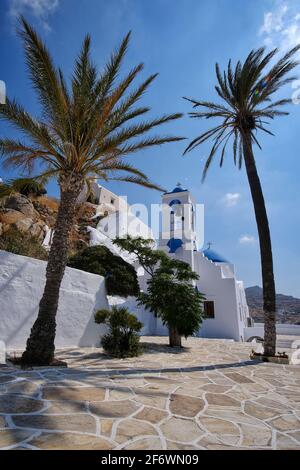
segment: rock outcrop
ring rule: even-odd
[[[47,225],[35,208],[31,199],[20,194],[15,194],[1,201],[0,214],[1,234],[6,232],[11,229],[15,229],[23,233],[27,233],[37,238],[42,242],[46,234],[48,229]]]
[[[12,196],[5,198],[0,201],[0,236],[4,233],[11,229],[15,229],[20,232],[28,234],[36,238],[42,243],[49,229],[54,229],[59,205],[59,201],[54,198],[44,196],[36,197],[29,197],[19,194],[13,194]],[[76,213],[76,220],[70,236],[70,248],[72,252],[76,251],[81,248],[88,245],[89,239],[89,234],[86,229],[89,226],[95,227],[98,221],[93,218],[96,213],[97,206],[88,202],[79,203]]]

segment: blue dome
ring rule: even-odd
[[[175,193],[187,191],[187,190],[180,187],[175,187],[172,192],[173,193]]]
[[[220,255],[214,251],[210,249],[207,249],[202,252],[206,258],[214,262],[221,263],[228,263],[228,260],[227,260]]]
[[[187,189],[185,189],[179,186],[178,186],[174,188],[173,191],[168,192],[164,193],[167,194],[178,193],[187,191]]]

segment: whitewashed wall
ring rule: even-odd
[[[28,335],[37,315],[39,301],[42,295],[45,282],[45,274],[46,262],[22,256],[16,255],[0,250],[0,340],[5,342],[7,348],[11,350],[24,348]],[[62,284],[57,319],[56,347],[94,346],[99,345],[101,335],[105,331],[105,327],[94,323],[94,313],[96,309],[108,307],[104,281],[103,277],[67,267]]]
[[[215,318],[211,319],[205,319],[202,324],[199,334],[200,337],[215,338],[233,339],[239,342],[243,337],[244,324],[240,321],[239,317],[236,286],[236,281],[232,267],[229,265],[216,264],[209,260],[200,252],[195,252],[195,271],[201,276],[197,284],[199,291],[205,295],[206,300],[210,301],[214,301],[215,307]]]
[[[290,336],[299,336],[300,338],[300,325],[288,324],[284,324],[276,323],[276,331],[277,335]],[[253,337],[256,336],[263,338],[264,338],[264,323],[254,323],[254,326],[245,328],[245,340],[247,341]]]

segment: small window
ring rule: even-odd
[[[111,202],[112,205],[113,203],[114,205],[115,201],[112,197]]]
[[[215,314],[214,303],[213,301],[204,301],[204,318],[210,319],[215,318]]]

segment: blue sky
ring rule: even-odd
[[[180,111],[186,113],[191,109],[181,97],[185,95],[208,100],[216,99],[214,88],[215,82],[214,65],[217,60],[224,67],[228,60],[244,59],[249,51],[264,44],[268,47],[277,46],[284,50],[300,41],[300,2],[296,0],[150,0],[0,0],[0,79],[6,82],[8,96],[16,98],[33,113],[38,114],[39,108],[27,77],[20,40],[15,33],[15,18],[20,11],[32,22],[46,41],[57,64],[70,76],[74,59],[85,33],[91,33],[93,42],[93,58],[100,68],[128,30],[132,30],[131,44],[124,66],[124,72],[141,61],[145,63],[143,77],[158,71],[159,76],[143,99],[143,103],[152,107],[151,116]],[[210,145],[204,145],[187,156],[181,157],[186,143],[181,142],[138,153],[130,160],[157,182],[171,190],[178,181],[191,190],[198,201],[205,204],[205,241],[212,241],[214,249],[236,264],[237,275],[248,285],[261,284],[260,261],[253,207],[244,170],[238,171],[233,165],[231,151],[227,152],[226,161],[222,169],[215,163],[209,173],[205,183],[201,185],[201,172]],[[276,119],[272,125],[275,137],[261,135],[262,151],[255,149],[258,168],[265,195],[272,234],[277,291],[300,297],[300,252],[299,248],[300,208],[299,178],[300,170],[300,105],[290,105],[290,116]],[[160,193],[131,185],[109,184],[109,188],[121,195],[127,194],[130,203],[159,203]],[[209,123],[190,119],[186,116],[163,130],[191,139],[205,130]],[[15,131],[0,123],[0,135],[15,135]],[[288,98],[300,88],[300,83],[295,82],[293,90],[289,85],[284,91]],[[17,176],[0,168],[0,175],[3,179]],[[54,183],[50,185],[49,194],[58,194]],[[297,72],[300,79],[300,65]]]

